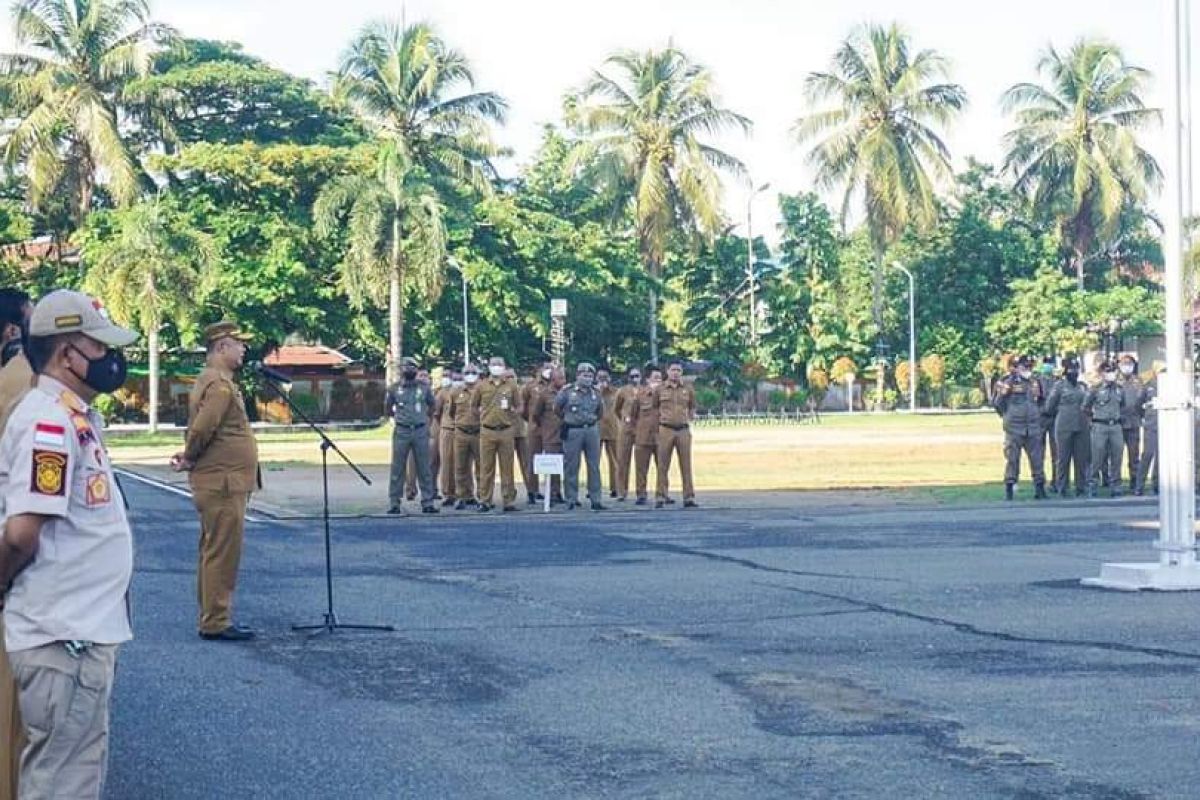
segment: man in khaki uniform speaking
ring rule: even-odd
[[[135,342],[136,333],[112,324],[99,301],[78,292],[58,291],[48,294],[36,307],[30,322],[27,356],[37,379],[12,412],[0,444],[0,513],[6,521],[0,545],[0,599],[5,619],[5,645],[18,688],[20,708],[28,740],[20,759],[20,796],[24,798],[64,798],[93,800],[102,796],[108,754],[109,712],[118,646],[131,638],[127,599],[133,568],[132,536],[123,501],[102,438],[103,420],[90,405],[97,395],[114,391],[126,381],[126,362],[120,349]]]
[[[250,494],[260,486],[256,443],[234,374],[243,364],[248,338],[233,322],[224,321],[209,326],[203,331],[207,349],[206,366],[198,377],[189,399],[189,421],[184,450],[172,457],[172,466],[178,471],[187,471],[201,525],[197,582],[199,608],[199,636],[209,640],[242,641],[254,638],[253,630],[232,622],[232,602],[243,545],[245,514]]]
[[[668,499],[668,476],[673,452],[677,452],[683,488],[684,508],[696,507],[691,461],[691,437],[690,426],[695,410],[695,394],[691,387],[682,383],[682,363],[672,362],[668,367],[666,381],[656,389],[654,403],[658,411],[659,425],[657,444],[657,479],[656,508],[661,508]]]
[[[3,432],[10,412],[29,389],[33,378],[32,371],[23,350],[25,335],[32,309],[29,296],[20,290],[4,289],[0,291],[0,337],[3,341],[3,367],[0,371],[0,436]],[[3,615],[0,613],[0,800],[16,800],[20,755],[25,742],[19,711],[16,687],[3,646]]]
[[[473,396],[474,409],[480,420],[480,482],[478,492],[480,505],[478,511],[486,513],[492,509],[497,462],[499,466],[503,512],[508,513],[515,511],[516,492],[514,474],[515,442],[516,424],[523,412],[520,389],[514,379],[508,376],[508,370],[503,358],[494,357],[489,360],[489,376],[479,384]]]

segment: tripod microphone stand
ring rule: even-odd
[[[314,631],[313,636],[343,630],[395,631],[394,627],[386,625],[347,624],[339,621],[334,609],[330,519],[328,464],[328,451],[333,449],[366,485],[371,485],[371,481],[328,436],[323,429],[298,408],[291,398],[273,378],[258,371],[261,381],[272,389],[274,393],[284,401],[294,414],[319,436],[322,460],[323,514],[326,590],[327,607],[322,622],[314,624],[292,625],[294,631]]]

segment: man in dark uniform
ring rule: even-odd
[[[402,515],[406,473],[411,458],[416,470],[421,496],[422,512],[434,514],[438,510],[434,503],[435,494],[431,470],[428,425],[433,413],[434,399],[428,385],[418,380],[419,366],[415,358],[406,357],[401,360],[401,381],[389,388],[385,400],[385,412],[393,420],[392,453],[389,487],[389,514]]]
[[[1136,489],[1139,470],[1142,418],[1145,400],[1143,395],[1145,387],[1137,372],[1138,364],[1136,358],[1128,354],[1123,354],[1118,360],[1119,375],[1118,381],[1124,395],[1124,403],[1121,416],[1121,425],[1124,448],[1127,454],[1128,464],[1129,485]]]
[[[1035,499],[1045,499],[1044,454],[1042,450],[1042,407],[1044,401],[1041,384],[1033,378],[1033,359],[1022,355],[1016,362],[1016,370],[997,383],[994,407],[1004,420],[1005,442],[1005,498],[1011,502],[1019,475],[1021,454],[1024,450],[1028,459],[1035,487]]]
[[[573,385],[562,389],[555,399],[556,411],[562,420],[565,433],[564,448],[565,492],[569,511],[579,506],[578,490],[580,459],[581,453],[586,457],[588,495],[592,510],[597,511],[602,510],[600,478],[600,440],[598,424],[604,412],[604,402],[594,384],[596,371],[592,364],[585,362],[578,365],[576,381]]]
[[[1155,494],[1159,493],[1158,436],[1158,421],[1156,404],[1158,375],[1165,373],[1165,365],[1156,365],[1154,378],[1145,386],[1142,397],[1143,403],[1142,425],[1143,429],[1142,447],[1137,480],[1135,487],[1135,495],[1143,496],[1146,490],[1147,482],[1151,483]]]
[[[172,466],[178,471],[188,471],[195,504],[201,519],[198,572],[199,634],[203,639],[237,641],[251,639],[254,635],[250,629],[232,622],[232,604],[243,545],[246,507],[251,493],[261,486],[256,442],[235,375],[242,366],[250,336],[226,320],[209,326],[204,331],[207,353],[206,366],[197,379],[189,399],[189,420],[184,450],[172,457]]]
[[[1083,409],[1083,405],[1087,395],[1087,387],[1079,381],[1080,376],[1078,359],[1069,358],[1064,361],[1064,378],[1056,383],[1046,403],[1047,410],[1045,416],[1054,420],[1053,440],[1057,443],[1055,476],[1058,483],[1057,490],[1061,497],[1066,497],[1071,468],[1074,464],[1074,487],[1076,496],[1082,496],[1086,489],[1090,455],[1089,423]]]
[[[1124,440],[1121,427],[1121,419],[1125,401],[1125,393],[1119,384],[1116,365],[1106,360],[1100,366],[1101,384],[1090,390],[1084,402],[1084,410],[1091,416],[1091,460],[1088,490],[1089,497],[1096,497],[1100,475],[1103,470],[1108,477],[1110,496],[1117,497],[1121,495],[1121,452]]]

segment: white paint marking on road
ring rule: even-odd
[[[191,492],[171,484],[120,468],[114,468],[114,471],[133,480],[190,500],[193,496]],[[256,523],[265,523],[269,521],[248,514],[245,518],[247,522]]]

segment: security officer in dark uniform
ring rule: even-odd
[[[605,509],[601,502],[600,455],[600,437],[598,424],[604,413],[604,400],[594,385],[596,370],[592,364],[584,362],[577,367],[576,383],[560,390],[555,400],[555,407],[563,422],[564,442],[565,493],[569,511],[578,506],[578,490],[580,459],[581,453],[586,457],[588,495],[592,510],[597,511]]]
[[[1101,471],[1107,467],[1111,497],[1118,497],[1121,493],[1121,453],[1124,441],[1121,425],[1121,420],[1125,402],[1125,393],[1117,381],[1117,366],[1108,360],[1100,364],[1101,384],[1090,390],[1083,407],[1091,415],[1091,460],[1088,491],[1090,497],[1095,497]]]
[[[1142,447],[1135,490],[1135,496],[1144,496],[1148,479],[1152,481],[1153,493],[1158,494],[1159,488],[1158,443],[1158,422],[1156,402],[1158,376],[1165,371],[1165,366],[1158,366],[1151,382],[1145,385],[1142,397],[1143,408],[1142,421]]]
[[[1035,498],[1045,499],[1044,453],[1042,449],[1042,407],[1044,403],[1041,384],[1034,379],[1032,371],[1033,361],[1028,355],[1017,359],[1016,370],[998,382],[994,404],[996,410],[1004,419],[1006,464],[1004,477],[1006,500],[1012,500],[1019,475],[1021,452],[1025,452],[1029,461],[1035,487]]]
[[[402,500],[404,496],[405,474],[411,452],[416,470],[423,513],[435,513],[439,510],[434,504],[435,494],[431,470],[428,425],[433,412],[434,398],[428,384],[418,381],[419,366],[415,358],[406,357],[401,360],[402,380],[388,390],[385,400],[385,412],[393,419],[392,456],[389,489],[389,514],[403,514]]]
[[[1066,497],[1070,478],[1070,471],[1073,463],[1075,496],[1082,496],[1086,490],[1090,451],[1089,423],[1082,406],[1087,395],[1087,386],[1080,381],[1080,365],[1077,359],[1069,358],[1064,361],[1064,376],[1054,386],[1046,403],[1045,417],[1054,419],[1053,441],[1056,442],[1055,467],[1054,473],[1059,496]]]

